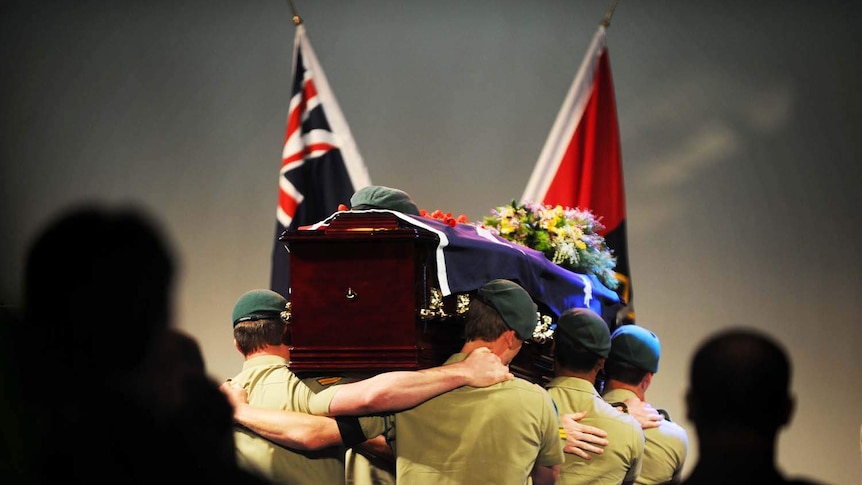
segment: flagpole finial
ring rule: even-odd
[[[612,17],[617,4],[618,0],[613,0],[601,23],[602,27],[608,28],[610,25],[610,21]]]
[[[293,15],[292,19],[295,25],[298,26],[302,24],[302,20],[300,16],[298,14],[294,3],[293,0],[289,0],[289,2]]]

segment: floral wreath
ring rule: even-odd
[[[604,237],[600,233],[606,228],[590,210],[529,202],[519,204],[513,199],[510,204],[492,209],[490,215],[484,217],[481,224],[473,223],[509,241],[541,252],[555,264],[575,272],[595,275],[607,288],[616,289],[619,285],[614,269],[616,265],[616,259],[607,245]],[[438,210],[431,212],[421,209],[419,215],[440,220],[452,227],[459,223],[471,224],[466,216],[453,217],[452,213]]]

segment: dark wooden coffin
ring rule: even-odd
[[[320,229],[290,231],[281,238],[290,252],[292,349],[290,367],[297,372],[365,372],[420,369],[438,365],[459,347],[461,323],[446,319],[421,317],[422,311],[430,308],[434,284],[433,253],[437,240],[433,233],[405,225],[394,215],[387,213],[345,213],[337,215],[327,226]]]

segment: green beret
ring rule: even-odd
[[[611,347],[609,329],[607,323],[595,312],[586,308],[575,308],[564,311],[557,321],[556,331],[566,336],[589,351],[603,358],[607,358]]]
[[[626,324],[617,328],[611,336],[611,347],[609,359],[629,364],[646,371],[656,373],[659,367],[660,351],[660,343],[658,338],[653,332],[634,324]]]
[[[258,320],[270,318],[279,318],[284,319],[280,313],[286,311],[287,300],[277,292],[266,289],[257,289],[246,292],[239,298],[234,307],[232,317],[234,327],[240,322]]]
[[[520,339],[525,340],[531,339],[538,322],[537,306],[527,291],[517,284],[511,281],[503,279],[495,279],[480,287],[477,293],[479,300],[493,307],[500,315],[508,327],[516,332]]]
[[[354,193],[350,200],[351,208],[356,209],[387,209],[397,211],[408,214],[419,215],[419,209],[407,193],[401,190],[388,187],[371,185],[360,189]]]

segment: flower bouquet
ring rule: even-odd
[[[599,232],[605,228],[589,210],[532,203],[518,204],[514,199],[510,204],[492,209],[491,214],[483,218],[483,227],[505,239],[541,252],[554,263],[575,272],[595,275],[608,289],[616,289],[619,283],[614,272],[616,261],[604,238]]]

